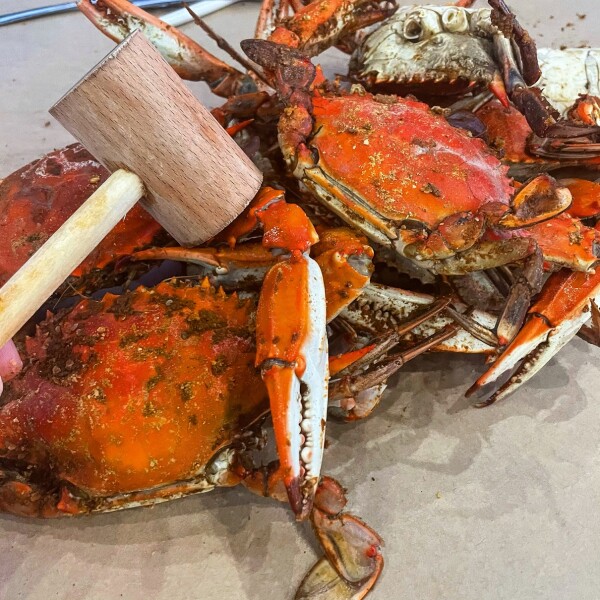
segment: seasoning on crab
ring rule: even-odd
[[[268,410],[268,394],[254,365],[256,301],[216,291],[208,285],[165,282],[153,289],[140,288],[123,296],[106,295],[101,301],[85,300],[65,314],[49,317],[27,343],[28,360],[25,370],[9,384],[0,413],[0,510],[25,517],[55,517],[101,512],[146,505],[240,483],[256,493],[284,501],[286,494],[277,464],[255,468],[252,455],[265,444],[261,423]],[[381,538],[359,519],[343,511],[346,501],[342,486],[325,476],[316,490],[310,517],[325,554],[298,589],[301,598],[317,598],[331,586],[352,592],[354,598],[362,598],[370,590],[382,570]]]
[[[558,187],[547,174],[537,177],[519,190],[514,189],[504,167],[483,142],[453,127],[422,103],[406,99],[376,96],[362,92],[338,95],[319,90],[322,77],[306,56],[299,51],[264,40],[245,40],[241,45],[253,60],[272,73],[282,100],[288,105],[279,122],[279,141],[285,160],[295,176],[336,214],[378,243],[438,274],[457,275],[508,264],[529,257],[529,287],[519,287],[509,298],[498,329],[498,338],[511,340],[520,327],[528,306],[521,298],[535,294],[541,282],[541,257],[535,240],[512,231],[548,220],[566,210],[572,201],[569,190]]]

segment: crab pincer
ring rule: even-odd
[[[257,316],[257,353],[256,364],[260,367],[269,395],[276,441],[284,480],[292,508],[299,518],[305,518],[310,513],[313,498],[318,482],[324,444],[328,381],[327,342],[325,322],[325,298],[321,272],[315,262],[305,256],[276,264],[266,275],[260,298]]]
[[[592,315],[597,313],[597,306],[600,301],[600,269],[594,273],[574,272],[564,269],[550,276],[537,301],[529,310],[527,321],[514,339],[492,365],[467,392],[467,396],[475,395],[482,400],[476,406],[483,407],[507,396],[532,377],[565,345],[574,337]]]
[[[243,218],[235,222],[218,237],[233,244],[239,237],[259,224],[263,227],[263,246],[276,252],[280,260],[270,268],[264,279],[257,312],[256,335],[257,344],[256,365],[260,370],[268,391],[282,478],[287,490],[290,504],[298,519],[309,517],[318,483],[324,447],[329,373],[328,366],[325,287],[319,265],[308,255],[310,248],[320,240],[316,231],[302,209],[285,202],[283,192],[265,187],[253,201]]]

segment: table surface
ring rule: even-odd
[[[462,394],[483,368],[481,358],[429,355],[411,362],[394,380],[381,406],[370,419],[351,425],[330,424],[324,471],[340,479],[349,488],[350,508],[384,536],[386,569],[371,598],[525,600],[571,598],[595,600],[599,597],[600,507],[600,350],[576,339],[537,376],[507,400],[484,410],[471,409]],[[0,516],[0,600],[85,598],[101,600],[151,598],[156,600],[292,598],[294,589],[319,552],[308,526],[295,524],[288,508],[253,496],[240,488],[187,498],[150,508],[78,519],[44,522]],[[72,140],[47,114],[47,108],[113,46],[78,13],[0,29],[0,177],[51,149]],[[532,0],[520,3],[520,16],[542,45],[598,45],[596,0]],[[240,4],[207,19],[224,36],[234,42],[251,36],[258,5]],[[344,57],[330,50],[322,60],[330,72],[344,72]],[[0,10],[6,13],[44,3],[25,0],[2,0]],[[204,102],[217,104],[200,82],[191,87]],[[192,24],[184,31],[213,48]]]

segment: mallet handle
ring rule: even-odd
[[[0,290],[0,348],[14,335],[90,253],[110,231],[116,225],[144,194],[144,185],[138,176],[125,170],[118,170],[68,219]]]

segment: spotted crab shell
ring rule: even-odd
[[[152,290],[142,288],[122,296],[106,295],[102,301],[83,301],[67,314],[46,319],[27,343],[27,363],[23,373],[6,386],[0,416],[0,475],[3,460],[24,462],[49,479],[67,482],[90,497],[106,496],[147,489],[199,476],[210,458],[268,410],[266,392],[254,364],[255,349],[254,334],[255,301],[217,293],[211,287],[164,282]]]
[[[444,118],[433,113],[426,104],[410,100],[364,94],[352,94],[347,96],[317,97],[313,99],[314,133],[309,143],[319,159],[312,169],[302,165],[297,175],[321,195],[327,195],[325,188],[342,190],[337,199],[348,196],[351,200],[339,212],[353,212],[360,228],[360,214],[375,214],[381,223],[380,231],[390,230],[387,237],[394,237],[394,230],[407,221],[413,221],[432,229],[449,216],[462,212],[475,212],[483,205],[490,202],[508,204],[512,190],[506,169],[481,140],[471,138],[466,132],[450,126]]]

